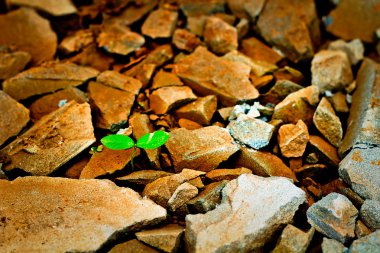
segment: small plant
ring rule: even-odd
[[[136,149],[138,147],[146,150],[155,149],[163,145],[167,141],[169,137],[169,133],[164,131],[160,130],[152,133],[145,134],[141,138],[137,140],[136,144],[133,139],[125,135],[117,134],[109,135],[101,139],[102,144],[109,149],[114,150],[125,150],[133,148],[131,160],[132,171],[134,169],[134,165],[133,161]]]

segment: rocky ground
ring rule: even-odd
[[[218,252],[365,252],[380,253],[380,42],[380,0],[359,1],[355,0],[161,0],[0,0],[0,252],[195,252],[199,253]],[[100,138],[112,133],[128,135],[135,139],[159,129],[170,132],[169,140],[161,148],[149,150],[111,150],[100,146]]]

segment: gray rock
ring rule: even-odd
[[[273,253],[305,253],[313,237],[315,230],[316,229],[312,228],[306,233],[301,230],[290,224],[289,224],[284,228],[275,248],[272,252]]]
[[[380,229],[380,201],[370,200],[365,200],[360,210],[360,217],[363,221],[369,228],[373,230]]]
[[[322,248],[322,252],[325,253],[342,253],[346,252],[347,248],[345,248],[343,244],[333,239],[329,239],[325,237],[324,236],[323,241],[321,246]]]
[[[360,39],[355,39],[349,42],[345,42],[344,40],[337,40],[330,43],[328,49],[330,50],[334,50],[341,51],[345,52],[349,59],[352,65],[355,65],[364,58],[364,46]]]
[[[285,224],[290,223],[300,204],[304,203],[306,199],[305,193],[300,189],[292,184],[290,180],[280,177],[265,178],[249,174],[245,174],[228,183],[222,191],[222,201],[220,205],[205,214],[189,215],[186,216],[186,227],[185,236],[189,252],[245,252],[260,251],[265,243],[271,240],[272,234]]]
[[[369,235],[356,240],[352,243],[348,251],[348,253],[361,253],[365,252],[366,253],[378,253],[380,248],[380,230],[376,230],[376,231]]]
[[[337,240],[343,243],[347,242],[350,239],[354,238],[355,220],[358,215],[358,211],[348,198],[343,195],[336,193],[331,193],[312,205],[307,211],[307,215],[308,221],[316,230],[329,237]]]

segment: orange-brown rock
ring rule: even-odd
[[[196,100],[182,107],[175,111],[176,116],[180,118],[185,118],[196,122],[200,124],[207,125],[209,125],[212,118],[217,108],[217,100],[216,96],[212,95],[210,95],[205,97],[199,98]]]
[[[172,36],[176,27],[177,22],[178,18],[178,14],[177,12],[161,8],[160,8],[150,13],[141,28],[142,33],[154,39],[157,38],[167,38]]]
[[[334,167],[337,167],[340,161],[337,150],[336,148],[322,138],[318,136],[310,135],[310,138],[309,143],[313,149],[316,153],[318,157],[319,158],[323,160],[330,165]]]
[[[173,35],[172,43],[179,49],[182,50],[189,52],[192,52],[195,48],[201,44],[200,40],[196,35],[185,29],[176,29]]]
[[[305,123],[301,120],[299,120],[296,125],[291,124],[287,124],[283,125],[279,128],[278,135],[278,140],[279,146],[281,150],[281,154],[286,157],[301,157],[305,151],[307,144],[309,140],[309,136],[308,129]]]
[[[275,84],[268,92],[264,94],[262,99],[262,103],[271,103],[276,105],[284,99],[290,94],[299,90],[303,88],[302,86],[291,81],[287,80],[278,80]]]
[[[159,253],[158,251],[148,246],[141,242],[136,239],[133,239],[126,242],[118,244],[112,248],[107,252],[110,253]]]
[[[170,86],[182,86],[183,84],[183,83],[175,74],[163,71],[160,71],[154,76],[152,86],[151,88],[154,89]]]
[[[139,171],[135,171],[125,176],[116,178],[116,180],[123,182],[127,182],[129,183],[141,185],[145,185],[154,181],[160,178],[173,175],[172,174],[172,173],[164,171],[158,170],[141,170]]]
[[[349,112],[349,108],[346,99],[346,94],[345,94],[342,92],[338,92],[334,94],[333,95],[329,100],[331,103],[335,111],[339,113],[345,113]]]
[[[257,18],[261,12],[265,4],[266,0],[227,0],[228,6],[234,15],[235,15],[240,18],[244,18],[252,21],[256,21]]]
[[[69,0],[60,0],[58,5],[55,0],[6,0],[6,3],[9,8],[12,8],[16,6],[23,6],[33,8],[37,10],[45,12],[53,16],[62,16],[76,14],[77,10],[74,4]]]
[[[182,118],[178,120],[178,123],[179,127],[184,128],[188,130],[193,130],[202,128],[202,125],[198,123],[191,120],[185,119],[186,118]]]
[[[0,52],[0,80],[4,80],[12,77],[21,72],[30,61],[31,60],[31,56],[29,53],[21,51],[9,52],[1,52],[1,49]]]
[[[105,71],[101,73],[100,73],[97,78],[97,82],[99,82],[108,86],[132,93],[136,95],[137,95],[142,87],[142,83],[138,80],[134,78],[127,76],[116,71]]]
[[[198,194],[198,190],[197,187],[196,187],[191,184],[187,182],[186,182],[184,183],[183,183],[179,186],[177,188],[173,194],[168,201],[168,209],[173,212],[185,205],[189,201],[193,198]]]
[[[89,29],[85,29],[87,30],[79,30],[65,37],[60,43],[58,47],[58,48],[61,52],[65,54],[69,54],[80,51],[94,42],[94,36],[93,32]]]
[[[267,62],[273,64],[275,64],[280,61],[283,57],[275,51],[254,37],[244,39],[241,43],[242,50],[241,48],[242,53],[243,53],[249,57],[254,61],[261,62]]]
[[[211,179],[209,180],[216,181],[231,180],[235,179],[241,175],[244,174],[252,174],[252,170],[242,167],[243,168],[227,169],[216,169],[209,171],[211,172],[206,173],[206,178]]]
[[[222,19],[215,17],[208,17],[205,22],[204,28],[203,35],[205,42],[210,50],[216,54],[220,54],[222,55],[227,53],[233,50],[236,50],[238,46],[238,36],[236,28],[223,21]]]

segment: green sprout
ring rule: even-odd
[[[102,144],[109,149],[114,150],[125,150],[133,148],[131,160],[132,171],[134,169],[134,165],[133,160],[135,155],[136,147],[141,148],[146,150],[155,149],[163,145],[169,138],[169,133],[164,131],[160,130],[152,133],[145,134],[141,138],[137,140],[136,144],[133,139],[125,135],[119,134],[113,134],[102,138],[101,141]]]

